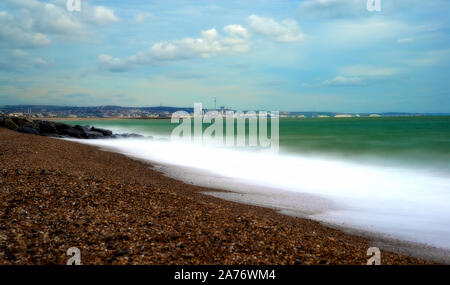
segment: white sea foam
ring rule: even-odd
[[[324,221],[379,233],[409,241],[424,243],[443,248],[450,249],[450,177],[414,169],[386,167],[320,158],[268,154],[216,148],[146,139],[109,139],[107,140],[83,140],[83,142],[108,148],[136,158],[154,161],[162,165],[185,167],[182,174],[186,180],[192,179],[195,183],[202,184],[207,180],[211,187],[211,177],[215,177],[213,184],[217,182],[216,188],[224,188],[254,195],[261,191],[255,203],[278,208],[301,209],[305,207],[304,194],[333,202],[321,204],[321,211],[309,211],[312,218]],[[199,175],[198,171],[202,171],[204,175]],[[246,187],[236,187],[240,184]]]

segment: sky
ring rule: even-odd
[[[80,0],[81,10],[67,9],[67,0],[0,0],[0,105],[29,104],[85,106],[111,105],[130,106],[165,106],[192,107],[194,102],[201,102],[206,107],[213,107],[215,97],[218,106],[247,110],[292,111],[376,112],[450,112],[450,0],[380,0],[382,11],[368,11],[367,0],[310,0],[298,1],[276,0],[223,0],[161,0],[156,1]]]

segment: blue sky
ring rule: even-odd
[[[381,12],[369,12],[366,7],[367,0],[240,1],[155,1],[81,0],[81,11],[67,11],[66,0],[41,1],[33,0],[7,0],[0,3],[0,104],[19,104],[152,106],[156,105],[191,106],[195,102],[201,102],[207,107],[212,107],[215,96],[219,105],[241,109],[303,111],[370,112],[396,111],[417,112],[450,112],[450,32],[449,28],[450,0],[381,0]]]

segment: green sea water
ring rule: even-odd
[[[401,164],[410,167],[430,168],[445,174],[450,173],[450,116],[421,116],[419,117],[392,117],[370,118],[314,118],[280,119],[279,131],[280,137],[280,153],[308,156],[351,160],[392,165]],[[117,132],[132,132],[152,135],[156,137],[168,137],[173,129],[178,124],[171,124],[169,119],[124,119],[122,120],[84,120],[62,121],[69,124],[91,125],[111,129]]]

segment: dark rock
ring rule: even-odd
[[[28,127],[36,130],[39,131],[39,123],[37,121],[33,121],[31,122],[26,122],[21,126],[26,127]]]
[[[64,134],[66,129],[70,128],[70,126],[62,123],[55,123],[55,127],[57,130],[59,134]]]
[[[91,129],[89,130],[96,132],[102,133],[105,136],[110,136],[112,135],[112,131],[100,128],[91,127]]]
[[[36,130],[36,129],[28,127],[22,126],[20,126],[20,127],[16,129],[16,130],[20,132],[25,133],[37,135],[41,134]]]
[[[74,128],[82,132],[90,131],[89,130],[89,126],[86,126],[76,125]]]
[[[86,135],[81,126],[72,126],[65,124],[61,123],[57,123],[56,122],[55,127],[57,131],[57,134],[61,135],[63,137],[85,138],[87,138],[87,133]]]
[[[55,134],[59,132],[57,130],[54,123],[52,122],[44,121],[40,121],[39,126],[39,132],[42,133],[46,133]]]
[[[71,127],[65,129],[63,134],[67,134],[68,136],[78,138],[82,138],[86,137],[87,139],[87,135],[85,133],[83,137],[83,132],[82,132],[75,128]]]
[[[10,118],[6,118],[4,121],[4,126],[9,129],[14,130],[16,130],[19,126]]]
[[[19,126],[20,126],[27,122],[31,122],[29,121],[25,118],[19,117],[11,117],[11,120],[16,124]]]
[[[36,120],[30,121],[25,118],[16,117],[0,116],[0,127],[4,127],[21,132],[30,134],[41,135],[50,137],[90,139],[113,138],[129,138],[142,137],[141,135],[133,134],[113,134],[112,131],[105,129],[79,125],[73,126],[62,123],[57,123],[48,121]]]
[[[10,118],[15,124],[19,125],[19,123],[21,120],[20,121],[18,117],[10,117]]]

